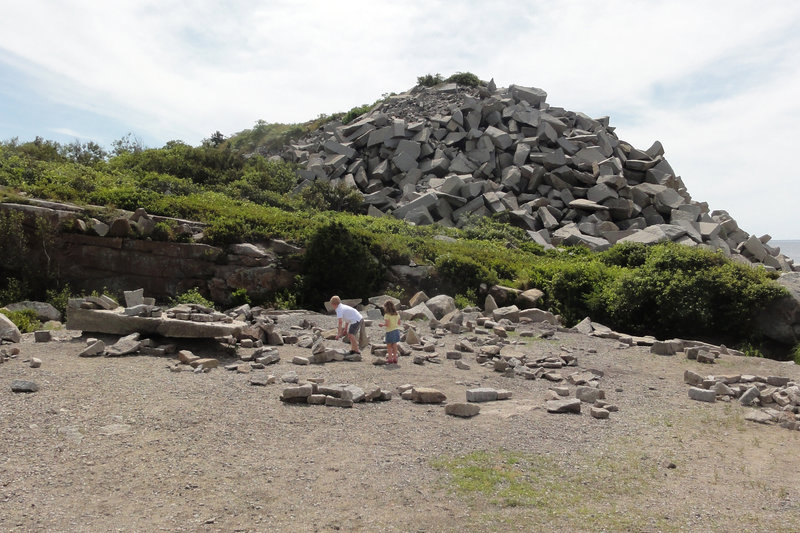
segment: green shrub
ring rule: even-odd
[[[428,74],[424,75],[417,78],[417,85],[428,87],[432,87],[437,85],[443,83],[443,77],[438,73],[434,74],[436,75]]]
[[[477,297],[474,289],[468,289],[466,294],[456,294],[454,298],[455,303],[458,309],[462,309],[475,306],[477,303]]]
[[[150,237],[155,241],[174,241],[176,237],[174,228],[174,224],[167,221],[159,221],[154,226]]]
[[[30,293],[30,289],[26,281],[13,277],[5,278],[5,286],[0,289],[0,306],[18,302],[28,299]]]
[[[669,243],[648,248],[645,263],[637,269],[623,269],[602,289],[598,299],[598,306],[611,327],[637,334],[647,333],[663,338],[678,336],[691,338],[748,339],[755,334],[755,316],[770,302],[784,293],[783,289],[771,280],[766,271],[734,263],[715,253]]]
[[[542,289],[545,294],[548,306],[553,313],[561,314],[567,325],[573,325],[588,316],[596,316],[598,304],[597,294],[608,282],[611,272],[599,262],[590,259],[564,262],[552,273],[552,277],[547,281]]]
[[[248,294],[246,289],[242,288],[238,288],[231,292],[231,306],[236,307],[247,304],[251,304],[251,300]]]
[[[67,307],[69,299],[73,297],[70,286],[66,284],[59,289],[48,289],[46,292],[46,301],[61,313],[62,317],[66,317]]]
[[[794,348],[791,353],[792,359],[796,365],[800,365],[800,344],[797,344]]]
[[[169,306],[175,306],[181,304],[187,304],[192,303],[202,305],[210,308],[214,308],[214,303],[203,296],[197,288],[192,288],[178,295],[174,298],[170,299]]]
[[[0,309],[0,313],[4,314],[15,324],[21,333],[30,333],[40,329],[42,325],[37,316],[36,312],[30,309],[18,311],[8,311]]]
[[[647,246],[642,243],[627,242],[614,245],[609,249],[599,254],[599,259],[604,263],[610,266],[616,266],[628,268],[635,268],[644,265],[647,255]]]
[[[285,310],[293,310],[298,308],[297,301],[297,295],[295,292],[288,290],[284,290],[277,293],[274,298],[275,302],[275,308]]]
[[[481,82],[479,78],[474,74],[470,72],[458,72],[452,75],[445,80],[448,83],[455,83],[459,85],[467,86],[472,87],[477,87]]]
[[[326,181],[320,181],[318,180],[302,191],[302,198],[308,207],[323,211],[329,210],[336,211],[344,211],[355,213],[360,211],[364,200],[363,196],[359,190],[354,188],[349,187],[341,182],[335,186]]]
[[[369,248],[363,237],[359,237],[339,222],[333,222],[319,228],[308,243],[303,263],[302,298],[304,304],[318,308],[332,295],[337,294],[344,298],[365,298],[373,295],[378,288],[383,276],[383,267],[375,257],[370,253]]]
[[[24,263],[26,257],[29,251],[28,240],[24,228],[24,216],[22,212],[16,211],[0,212],[0,250],[2,250],[2,254],[0,254],[0,270],[4,269],[13,270],[20,268]]]
[[[363,104],[365,105],[355,107],[346,112],[340,121],[344,124],[348,124],[360,116],[370,111],[374,104]]]
[[[466,255],[461,254],[445,253],[437,258],[435,264],[439,276],[448,289],[457,294],[467,294],[471,291],[475,291],[481,284],[492,285],[497,284],[497,275],[484,264]]]

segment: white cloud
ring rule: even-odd
[[[413,0],[404,2],[250,1],[124,1],[110,2],[29,0],[6,5],[0,23],[0,61],[22,70],[37,83],[29,89],[48,101],[109,117],[139,135],[162,140],[181,139],[194,145],[217,129],[227,134],[252,126],[255,121],[298,122],[374,101],[384,93],[407,90],[420,74],[470,71],[503,85],[514,83],[540,87],[548,91],[550,104],[596,116],[610,115],[620,137],[644,148],[657,139],[663,141],[669,160],[696,199],[729,211],[747,231],[797,237],[787,199],[797,192],[791,160],[793,133],[800,116],[796,95],[800,93],[800,3],[783,0],[763,1],[558,1],[450,2]],[[79,123],[62,126],[74,132],[86,129]]]

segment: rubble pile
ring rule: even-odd
[[[372,216],[390,215],[413,223],[462,227],[469,215],[485,216],[506,212],[513,224],[526,229],[531,239],[547,248],[560,245],[583,245],[599,252],[618,242],[654,243],[668,241],[720,250],[736,261],[782,271],[793,271],[793,262],[768,244],[770,236],[751,236],[724,210],[709,211],[708,204],[692,199],[682,179],[668,163],[663,145],[657,141],[645,150],[619,139],[608,117],[595,118],[548,104],[543,89],[515,85],[499,89],[492,83],[475,88],[446,84],[431,88],[421,87],[390,97],[351,123],[331,122],[310,137],[288,147],[281,157],[301,165],[302,189],[318,179],[359,189]]]

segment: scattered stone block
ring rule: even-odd
[[[553,400],[546,401],[546,408],[549,413],[581,413],[581,400],[577,399]]]
[[[11,384],[11,388],[12,392],[19,393],[28,393],[37,392],[39,388],[38,384],[32,381],[24,380],[13,380]]]
[[[282,392],[280,399],[283,401],[287,401],[301,399],[305,402],[305,399],[309,397],[313,392],[312,384],[306,382],[306,384],[285,388]]]
[[[257,386],[266,386],[269,382],[269,376],[262,372],[252,374],[249,381],[250,385]]]
[[[445,413],[452,416],[464,418],[469,418],[478,415],[480,411],[480,406],[474,404],[461,402],[445,405]]]
[[[689,390],[689,398],[697,401],[706,402],[712,403],[716,401],[716,394],[713,390],[709,390],[696,387],[691,387]]]
[[[34,333],[34,342],[39,343],[44,343],[52,341],[52,335],[51,331],[47,330],[35,330]]]
[[[354,403],[353,399],[343,398],[338,398],[330,396],[325,396],[325,405],[331,407],[352,408]]]
[[[597,400],[605,398],[605,393],[603,390],[591,387],[585,386],[578,386],[576,389],[576,398],[583,402],[590,403],[594,404]]]
[[[446,395],[437,389],[425,387],[412,387],[410,397],[413,402],[427,404],[440,404],[446,400]]]
[[[474,389],[470,389],[466,391],[466,398],[467,402],[472,402],[476,403],[492,401],[496,401],[498,395],[497,390],[490,388],[478,388]]]
[[[202,366],[205,369],[210,369],[215,368],[219,366],[219,360],[212,358],[199,358],[190,363],[191,367],[197,368]]]

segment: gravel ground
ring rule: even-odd
[[[290,364],[293,356],[311,354],[307,348],[280,346],[281,362],[264,370],[280,382],[262,387],[249,385],[250,376],[218,368],[204,374],[168,371],[173,357],[78,358],[90,335],[60,330],[51,343],[35,343],[25,334],[18,356],[0,365],[0,531],[442,531],[796,531],[800,530],[800,432],[744,421],[747,409],[735,403],[701,403],[690,400],[682,376],[687,367],[700,373],[778,375],[800,380],[798,366],[763,359],[723,357],[713,367],[675,357],[653,356],[646,347],[622,348],[617,342],[566,332],[519,346],[530,355],[573,353],[580,369],[603,370],[600,386],[619,409],[607,420],[592,419],[585,404],[581,415],[547,414],[543,403],[551,381],[507,378],[475,363],[474,354],[464,354],[470,370],[460,370],[444,355],[459,337],[453,334],[437,340],[442,364],[415,365],[405,356],[397,367],[375,366],[367,349],[363,361],[301,366]],[[404,384],[433,387],[447,394],[448,402],[464,401],[466,389],[478,386],[509,389],[513,399],[481,404],[481,414],[469,420],[446,416],[443,406],[414,404],[395,395],[390,402],[361,403],[350,409],[282,403],[280,377],[291,370],[301,377],[392,390]],[[440,464],[480,450],[501,458],[517,452],[523,464],[546,466],[519,472],[530,486],[542,489],[538,503],[504,503],[490,494],[459,491],[453,472]],[[178,341],[180,348],[230,364],[239,359],[212,342]],[[332,316],[294,314],[279,319],[284,330],[306,318],[323,328],[335,325]],[[30,394],[10,392],[15,379],[35,380],[41,390]],[[27,362],[32,356],[42,360],[41,368],[31,368]],[[371,326],[370,337],[378,342],[382,330]]]

